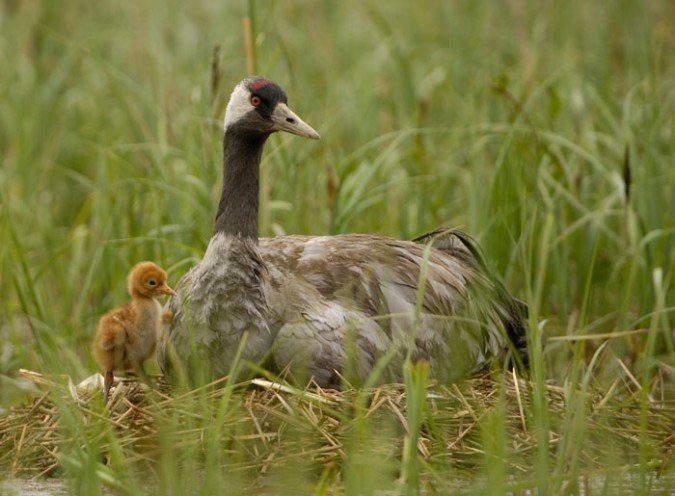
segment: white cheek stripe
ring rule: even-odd
[[[226,128],[231,124],[235,122],[254,108],[250,103],[249,98],[249,91],[240,82],[234,89],[231,95],[226,109],[224,121],[224,127]]]

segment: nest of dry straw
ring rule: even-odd
[[[162,392],[134,382],[121,382],[115,389],[107,409],[103,408],[100,392],[78,389],[66,378],[49,377],[23,370],[21,375],[34,381],[44,392],[0,419],[0,469],[16,476],[41,476],[56,473],[66,454],[92,446],[85,441],[95,439],[103,452],[110,448],[112,436],[123,453],[123,462],[154,466],[164,443],[169,442],[188,453],[205,452],[215,446],[228,456],[227,470],[264,474],[277,465],[311,459],[310,465],[341,467],[350,439],[356,439],[368,453],[386,459],[399,460],[408,428],[405,388],[397,384],[364,391],[330,391],[313,388],[301,390],[259,378],[227,388],[222,380],[196,390]],[[457,470],[471,470],[484,460],[485,433],[494,420],[506,431],[508,463],[516,471],[529,472],[540,438],[532,414],[533,384],[514,375],[484,375],[449,386],[434,386],[427,388],[427,407],[417,447],[429,467],[451,464]],[[628,384],[599,393],[584,393],[586,439],[589,447],[583,449],[584,463],[600,467],[606,463],[608,441],[617,451],[637,453],[641,441],[640,413],[642,396]],[[675,404],[652,398],[648,405],[647,430],[650,453],[660,453],[666,461],[674,440]],[[563,419],[569,415],[567,391],[549,384],[544,389],[550,421],[549,438],[552,456],[562,438]],[[361,438],[359,432],[378,433]]]

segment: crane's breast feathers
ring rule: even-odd
[[[163,334],[172,342],[179,354],[188,355],[193,346],[207,350],[208,354],[235,354],[242,333],[249,331],[251,343],[264,346],[271,338],[268,322],[268,309],[262,282],[263,265],[254,242],[217,233],[211,240],[202,261],[185,275],[176,287],[177,296],[171,298],[166,306],[173,314],[173,318]],[[247,350],[244,355],[254,360],[265,351]],[[164,342],[160,347],[160,354],[164,353]]]

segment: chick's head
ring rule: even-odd
[[[173,295],[176,293],[168,286],[166,272],[153,262],[141,262],[135,266],[129,274],[128,283],[128,288],[131,295],[152,298],[158,297],[164,295]]]

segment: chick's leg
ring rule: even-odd
[[[107,404],[109,396],[109,392],[113,383],[114,378],[113,371],[107,371],[105,372],[104,381],[104,402]]]
[[[166,309],[162,314],[162,322],[165,324],[171,324],[174,315],[173,311]]]

